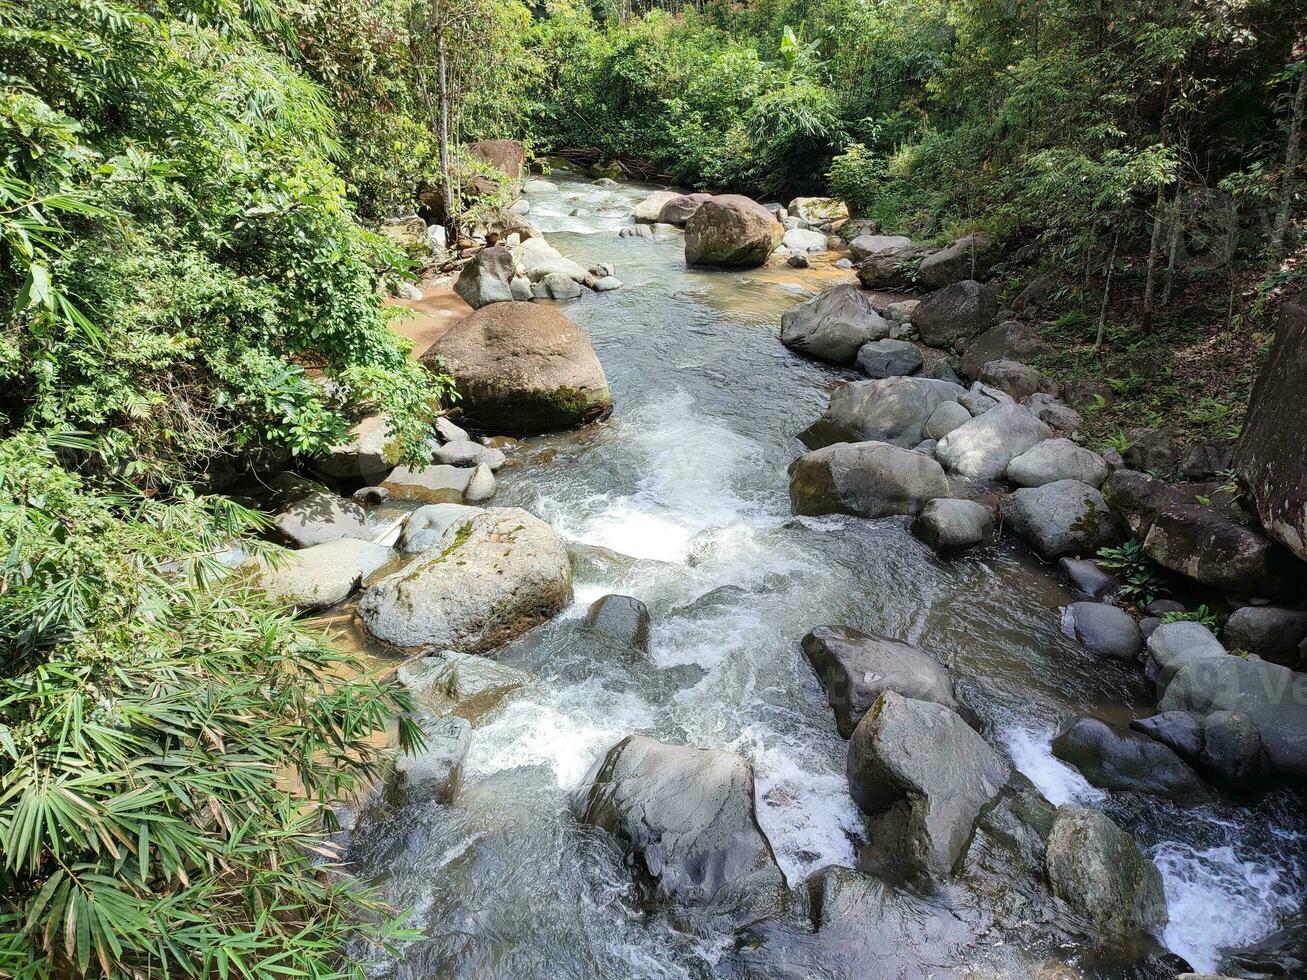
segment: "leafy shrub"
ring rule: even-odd
[[[297,624],[213,557],[261,526],[258,516],[224,499],[185,496],[167,505],[133,494],[98,494],[58,466],[54,450],[32,434],[0,441],[0,538],[7,554],[0,575],[0,938],[0,974],[26,978],[101,976],[336,976],[353,969],[332,957],[353,937],[384,941],[395,929],[365,891],[315,864],[315,855],[330,855],[320,830],[319,807],[353,790],[378,762],[373,737],[392,713],[409,708],[397,689],[360,678],[360,665]],[[404,719],[400,738],[413,745],[415,728]]]
[[[387,411],[402,451],[415,461],[448,382],[414,365],[386,325],[377,292],[378,278],[405,263],[381,238],[360,228],[330,159],[337,151],[332,113],[318,88],[259,39],[247,22],[204,9],[174,18],[143,15],[126,6],[38,1],[20,8],[0,3],[0,64],[21,96],[0,104],[0,128],[13,137],[0,164],[0,192],[13,202],[0,219],[5,240],[20,240],[24,219],[41,227],[27,248],[0,253],[0,280],[20,298],[0,333],[0,425],[76,429],[93,434],[92,465],[150,488],[185,482],[220,456],[238,453],[310,454],[336,441],[361,410]]]
[[[1169,590],[1167,574],[1144,552],[1142,543],[1134,538],[1117,547],[1103,547],[1098,553],[1098,560],[1105,567],[1114,572],[1122,581],[1121,595],[1142,608]]]
[[[1206,627],[1214,634],[1218,635],[1229,617],[1213,610],[1203,603],[1193,610],[1166,613],[1162,618],[1162,623],[1167,624],[1184,621],[1190,621],[1197,622]]]

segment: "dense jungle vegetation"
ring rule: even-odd
[[[332,976],[354,972],[341,949],[381,917],[366,893],[314,865],[326,855],[318,805],[346,792],[375,760],[369,737],[404,704],[392,688],[348,677],[349,659],[223,572],[216,555],[238,541],[256,548],[263,517],[211,492],[223,473],[254,465],[288,465],[333,443],[365,408],[386,411],[404,456],[415,461],[449,384],[410,361],[380,298],[412,265],[375,227],[382,218],[412,212],[418,187],[470,171],[458,145],[482,137],[521,137],[535,155],[584,150],[616,169],[767,198],[829,192],[887,231],[941,239],[979,228],[1006,245],[1011,289],[1045,275],[1062,371],[1101,378],[1123,398],[1101,429],[1167,412],[1193,431],[1235,433],[1277,296],[1301,285],[1301,133],[1307,101],[1307,6],[1266,0],[833,0],[531,6],[509,0],[0,0],[0,281],[7,300],[0,337],[0,658],[0,976]]]

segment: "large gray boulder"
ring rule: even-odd
[[[936,457],[951,472],[973,479],[997,479],[1005,473],[1011,460],[1052,436],[1052,430],[1026,409],[1014,404],[1004,404],[996,407],[950,431],[940,440],[936,450]]]
[[[1102,547],[1120,543],[1120,532],[1099,491],[1091,486],[1072,480],[1063,480],[1037,487],[1017,489],[1008,497],[1004,509],[1005,520],[1015,534],[1027,542],[1045,559],[1050,560],[1073,554],[1094,554]]]
[[[383,415],[375,415],[364,419],[353,426],[345,438],[313,462],[314,469],[324,475],[338,479],[362,479],[370,483],[378,483],[399,461],[399,444],[389,436],[389,419]]]
[[[1065,608],[1063,623],[1065,631],[1076,639],[1088,650],[1098,656],[1128,662],[1137,660],[1143,649],[1143,639],[1138,625],[1133,617],[1121,608],[1099,602],[1081,601],[1072,603]]]
[[[400,665],[396,672],[396,680],[407,690],[415,705],[437,715],[452,714],[465,719],[475,725],[486,718],[506,698],[531,684],[531,677],[522,671],[500,664],[485,656],[461,653],[456,651],[444,651],[433,656],[411,659]]]
[[[393,551],[384,546],[355,538],[340,538],[277,556],[274,560],[261,557],[247,561],[241,567],[251,575],[251,580],[278,602],[288,604],[302,613],[324,609],[342,601],[370,574],[378,569],[392,557]]]
[[[938,498],[927,502],[912,525],[912,532],[934,550],[941,553],[953,553],[986,542],[992,538],[994,530],[993,516],[989,508],[977,501],[953,498]]]
[[[465,499],[474,470],[446,465],[432,465],[417,469],[404,466],[395,467],[381,485],[393,501],[411,501],[426,504],[451,503],[462,503]]]
[[[1247,487],[1262,524],[1268,534],[1301,559],[1307,560],[1307,454],[1302,451],[1303,432],[1307,432],[1307,356],[1307,292],[1301,291],[1283,301],[1274,346],[1255,384],[1243,430],[1234,458],[1234,467]]]
[[[1195,506],[1166,508],[1156,514],[1144,540],[1144,549],[1148,556],[1164,567],[1212,587],[1248,594],[1273,594],[1279,589],[1278,558],[1275,547],[1268,539],[1238,524],[1214,510]]]
[[[1205,625],[1197,622],[1183,620],[1158,626],[1148,637],[1146,644],[1145,674],[1163,689],[1181,667],[1198,660],[1211,657],[1226,657],[1228,652]]]
[[[938,406],[944,401],[956,401],[964,392],[960,386],[928,378],[900,377],[843,383],[833,391],[826,414],[800,436],[806,444],[815,448],[840,442],[880,441],[910,449],[922,441],[926,424]]]
[[[951,347],[959,341],[968,341],[979,336],[993,325],[998,311],[997,297],[992,289],[974,280],[964,280],[944,287],[924,297],[914,313],[913,323],[919,332],[922,342],[929,346],[943,348]]]
[[[512,253],[503,246],[495,245],[483,249],[462,269],[454,287],[459,296],[475,309],[497,302],[508,302],[513,300],[511,284],[516,263]]]
[[[806,453],[792,464],[790,472],[790,496],[794,513],[804,515],[843,513],[872,518],[898,514],[917,514],[927,500],[948,495],[948,482],[939,464],[926,455],[881,442],[839,443]]]
[[[927,290],[938,289],[963,280],[986,280],[998,253],[986,235],[976,233],[968,235],[924,258],[917,269],[917,282],[921,288]]]
[[[679,192],[673,191],[656,191],[634,206],[633,212],[634,220],[639,223],[653,224],[661,220],[661,213],[664,205],[681,196]]]
[[[874,310],[867,295],[853,285],[843,284],[824,291],[788,310],[781,317],[781,341],[788,348],[815,358],[837,364],[850,364],[861,347],[868,342],[888,337],[891,325]]]
[[[850,738],[859,721],[884,692],[892,691],[904,697],[939,704],[959,712],[963,710],[955,695],[953,683],[948,670],[916,646],[875,634],[867,634],[846,626],[818,626],[802,639],[801,647],[824,689],[835,718],[837,731],[844,738]]]
[[[487,446],[469,439],[448,442],[436,449],[432,458],[434,463],[459,467],[475,467],[484,463],[492,470],[499,470],[507,460],[501,449]]]
[[[872,378],[883,378],[912,375],[918,372],[922,367],[923,359],[921,352],[915,345],[907,341],[890,339],[869,342],[863,345],[857,353],[856,366]]]
[[[775,904],[786,886],[769,842],[756,819],[753,769],[747,760],[731,752],[663,744],[645,736],[631,735],[606,751],[573,797],[573,810],[578,820],[610,832],[626,852],[631,865],[639,869],[641,887],[650,899],[661,902],[746,908]]]
[[[1012,459],[1006,470],[1006,478],[1019,486],[1033,487],[1068,479],[1077,481],[1099,488],[1109,475],[1107,465],[1101,456],[1065,438],[1053,438],[1039,443],[1026,452]]]
[[[869,861],[917,876],[939,879],[949,877],[967,851],[977,818],[1008,782],[1009,766],[956,712],[939,704],[903,697],[891,691],[883,693],[858,724],[849,743],[848,774],[852,797],[865,812],[875,817]]]
[[[1039,370],[1016,360],[1008,359],[1000,359],[987,362],[981,369],[979,380],[985,384],[1003,391],[1014,399],[1020,401],[1036,393],[1050,391],[1054,383]]]
[[[859,261],[872,254],[888,251],[896,251],[910,248],[912,244],[911,238],[901,235],[864,234],[855,237],[849,244],[849,250],[852,257],[855,261]]]
[[[1141,540],[1147,535],[1157,514],[1168,508],[1190,506],[1195,503],[1194,498],[1162,480],[1145,473],[1126,469],[1119,469],[1109,475],[1102,485],[1103,496],[1114,515],[1129,531],[1131,535]]]
[[[364,510],[356,504],[327,491],[314,491],[282,508],[273,518],[273,530],[282,540],[296,548],[304,548],[344,538],[371,541],[372,535],[366,524]]]
[[[923,430],[926,437],[938,441],[955,429],[969,421],[972,417],[971,413],[959,403],[954,401],[942,401],[930,415]]]
[[[439,543],[400,571],[379,580],[365,591],[358,603],[359,618],[370,636],[410,654],[444,648],[477,654],[503,644],[561,611],[571,599],[571,572],[565,545],[551,526],[518,508],[489,508],[448,527]]]
[[[868,250],[857,260],[856,273],[859,283],[864,289],[881,290],[908,290],[913,288],[913,267],[916,261],[926,250],[909,242],[899,244],[887,243],[874,248],[869,236],[861,240]],[[899,236],[873,236],[878,238]]]
[[[1022,404],[1043,421],[1056,429],[1069,434],[1075,434],[1080,428],[1083,421],[1081,414],[1053,395],[1043,392],[1036,392],[1023,400]]]
[[[407,554],[419,553],[442,547],[446,532],[452,526],[466,522],[482,512],[482,508],[455,503],[438,503],[421,506],[412,511],[404,525],[399,544],[400,550]]]
[[[690,218],[704,202],[710,199],[712,195],[701,192],[681,195],[675,195],[667,200],[661,205],[656,222],[684,228]]]
[[[1298,777],[1307,776],[1307,675],[1276,664],[1228,655],[1194,658],[1179,667],[1166,685],[1159,706],[1162,711],[1182,710],[1204,718],[1217,712],[1231,712],[1244,716],[1258,732],[1270,766],[1277,772]]]
[[[962,355],[961,366],[963,374],[972,379],[978,379],[985,364],[997,360],[1012,360],[1022,362],[1047,354],[1051,349],[1042,339],[1036,328],[1020,321],[1006,320],[991,327],[975,338]]]
[[[431,346],[423,361],[435,370],[448,372],[454,379],[464,417],[475,426],[501,433],[534,433],[562,429],[604,417],[611,411],[612,401],[605,375],[586,332],[557,310],[540,304],[494,303],[467,316]]]
[[[780,243],[784,230],[768,210],[749,198],[739,195],[718,195],[703,202],[685,224],[685,258],[688,265],[703,265],[727,268],[753,268],[763,264]]]
[[[1186,805],[1210,800],[1211,792],[1190,766],[1170,747],[1141,733],[1118,727],[1095,718],[1080,718],[1056,737],[1051,746],[1056,757],[1073,766],[1094,786],[1114,791],[1137,792],[1169,798]]]
[[[1105,932],[1116,934],[1129,934],[1137,930],[1159,934],[1169,919],[1160,871],[1140,851],[1133,838],[1103,813],[1071,805],[1058,808],[1048,840],[1045,856],[1045,868],[1052,891],[1078,914]]]
[[[1247,606],[1235,611],[1226,623],[1222,634],[1227,648],[1253,654],[1276,663],[1293,665],[1298,662],[1301,644],[1307,639],[1307,611],[1267,606]]]

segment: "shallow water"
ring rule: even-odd
[[[1254,808],[1171,808],[1155,801],[1119,800],[1092,788],[1051,756],[1048,743],[1064,720],[1089,712],[1117,721],[1151,709],[1139,671],[1088,657],[1061,634],[1057,609],[1071,599],[1053,573],[1015,545],[1003,544],[944,562],[908,533],[906,519],[794,518],[789,509],[786,468],[803,449],[794,435],[821,413],[832,385],[851,374],[792,355],[777,341],[779,315],[797,301],[849,276],[820,258],[809,271],[777,266],[743,273],[693,271],[684,267],[679,233],[653,240],[617,238],[644,187],[604,188],[557,173],[558,192],[532,195],[530,219],[562,253],[586,264],[612,262],[625,288],[567,303],[567,312],[590,332],[618,406],[611,420],[579,432],[525,442],[502,475],[495,505],[519,505],[550,521],[576,549],[575,604],[568,613],[496,655],[537,677],[537,684],[477,729],[457,804],[405,807],[361,833],[353,854],[358,872],[414,916],[425,937],[370,967],[378,977],[708,977],[730,937],[703,926],[643,915],[612,843],[573,822],[566,799],[605,749],[629,733],[741,752],[755,765],[760,820],[791,883],[827,864],[853,865],[866,828],[846,789],[845,745],[797,641],[816,624],[841,623],[910,640],[947,661],[998,743],[1054,803],[1080,800],[1106,808],[1135,832],[1163,871],[1173,919],[1164,940],[1202,971],[1216,966],[1218,946],[1258,939],[1303,903],[1302,815],[1289,799],[1273,798]],[[577,636],[576,626],[590,601],[610,592],[634,595],[650,607],[654,625],[648,660],[622,658]]]

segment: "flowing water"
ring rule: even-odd
[[[647,914],[636,904],[629,874],[609,840],[574,823],[567,799],[602,752],[629,733],[740,752],[753,762],[760,821],[791,884],[826,864],[854,865],[866,826],[847,793],[844,742],[797,641],[817,624],[840,623],[913,641],[949,664],[1001,747],[1054,803],[1081,800],[1107,809],[1134,832],[1163,871],[1172,917],[1164,941],[1200,970],[1216,967],[1219,947],[1253,942],[1303,905],[1302,802],[1276,795],[1253,807],[1177,807],[1154,800],[1112,799],[1051,757],[1048,743],[1062,722],[1085,712],[1118,721],[1150,711],[1149,693],[1137,669],[1092,658],[1061,635],[1057,608],[1071,600],[1053,572],[1010,543],[944,562],[909,534],[906,519],[796,518],[789,511],[786,468],[802,449],[794,435],[819,415],[834,384],[851,374],[792,355],[777,341],[779,315],[797,301],[849,276],[822,258],[810,270],[696,271],[684,267],[680,234],[621,239],[616,235],[647,188],[597,186],[582,178],[554,173],[558,190],[532,194],[530,218],[559,250],[583,263],[612,262],[625,288],[568,303],[566,312],[590,332],[617,404],[612,419],[583,431],[524,442],[502,475],[495,505],[519,505],[551,522],[574,548],[575,604],[565,615],[495,655],[538,681],[475,730],[461,797],[452,806],[412,805],[388,813],[359,833],[352,852],[357,872],[413,917],[424,937],[369,965],[377,977],[708,977],[732,938],[706,925]],[[607,593],[631,594],[650,606],[654,626],[648,658],[621,657],[577,634],[587,604]]]

